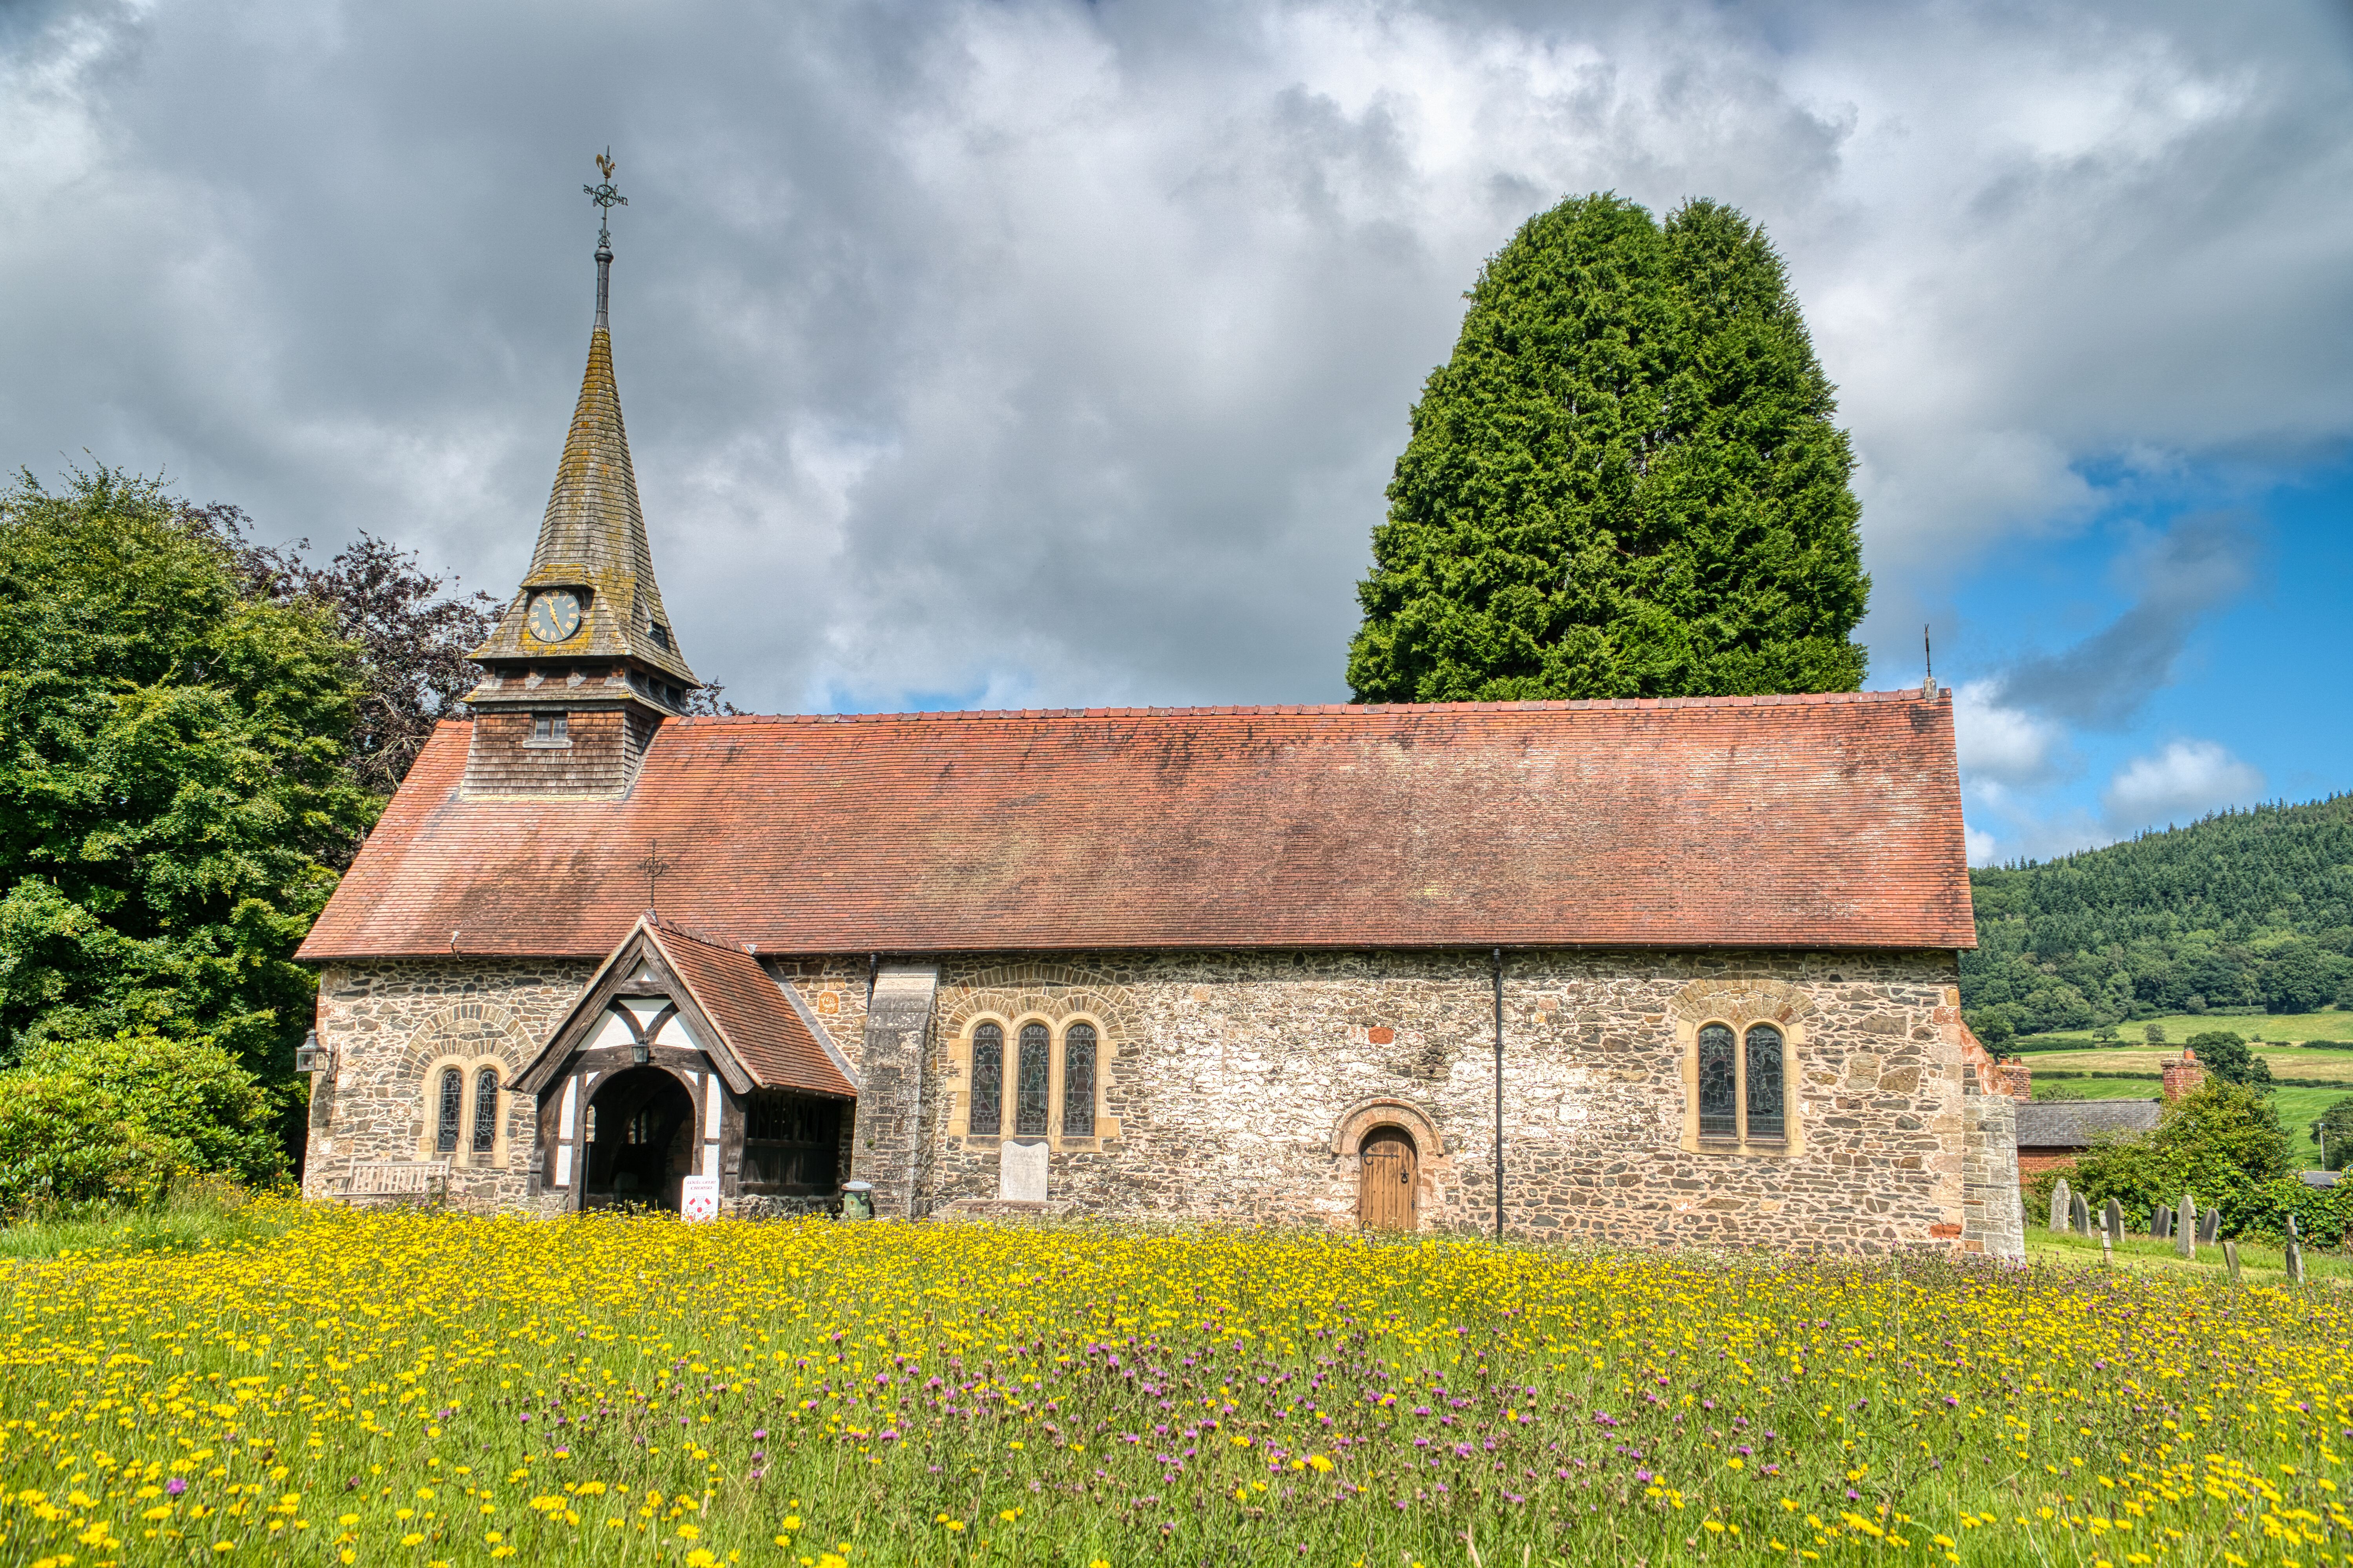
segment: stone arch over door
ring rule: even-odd
[[[506,1169],[512,1151],[532,1146],[532,1131],[522,1120],[535,1109],[530,1097],[513,1092],[514,1077],[537,1048],[525,1024],[511,1011],[493,1003],[472,1001],[451,1005],[432,1016],[412,1032],[401,1058],[398,1081],[407,1097],[408,1140],[420,1162],[452,1158],[438,1149],[438,1085],[445,1070],[458,1068],[464,1083],[460,1134],[452,1163],[494,1169]],[[497,1073],[498,1107],[492,1149],[485,1154],[473,1150],[471,1135],[478,1074],[485,1069]]]
[[[1402,1222],[1394,1228],[1419,1229],[1446,1198],[1452,1173],[1451,1156],[1437,1124],[1421,1108],[1409,1101],[1389,1097],[1361,1101],[1344,1113],[1335,1125],[1330,1143],[1335,1179],[1346,1212],[1360,1225],[1367,1223],[1366,1183],[1369,1162],[1382,1165],[1384,1173],[1398,1174],[1399,1160],[1411,1189],[1402,1201]]]

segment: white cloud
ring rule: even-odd
[[[2014,784],[2047,778],[2064,757],[2065,734],[2059,725],[2022,710],[2002,704],[2002,683],[1996,679],[1965,682],[1954,689],[1955,718],[1959,763],[1965,775]]]
[[[1523,218],[1567,194],[1611,187],[1660,208],[1708,194],[1761,218],[1781,247],[1857,442],[1870,561],[1902,651],[1955,569],[2007,539],[2074,527],[2102,462],[2154,473],[2188,457],[2299,450],[2353,437],[2353,300],[2340,285],[2353,209],[2309,195],[2353,184],[2345,26],[2328,8],[2121,5],[1523,7],[1305,0],[1170,6],[1029,0],[851,7],[503,7],[183,0],[0,11],[0,179],[15,203],[0,235],[1,468],[83,450],[248,506],[267,532],[336,542],[370,528],[502,592],[527,554],[576,384],[589,294],[587,154],[612,142],[632,202],[617,224],[616,353],[660,573],[687,655],[746,707],[998,690],[1046,702],[1335,698],[1367,542],[1411,401],[1456,334],[1464,287]],[[1977,765],[2022,779],[2057,754],[2015,705],[1984,704]]]
[[[2187,822],[2225,805],[2243,804],[2260,797],[2266,784],[2263,773],[2214,742],[2177,739],[2156,754],[2135,757],[2117,771],[2102,796],[2104,816],[2118,836],[2170,823]]]

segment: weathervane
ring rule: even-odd
[[[617,166],[608,149],[596,157],[596,163],[603,177],[603,184],[583,186],[599,210],[599,241],[595,256],[597,265],[596,310],[595,326],[597,331],[607,331],[608,315],[609,271],[612,256],[607,220],[613,206],[628,205],[627,198],[620,194],[611,179]]]
[[[595,161],[603,177],[603,183],[596,185],[583,185],[584,193],[589,195],[600,211],[599,248],[610,248],[607,220],[612,206],[628,205],[627,198],[620,194],[612,180],[617,165],[610,154],[609,145],[605,153],[597,155]]]

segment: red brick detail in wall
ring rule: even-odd
[[[1315,948],[1516,945],[1953,949],[1974,946],[1949,697],[1909,691],[1730,699],[670,720],[659,729],[626,799],[473,798],[459,788],[470,726],[446,723],[428,744],[301,952],[305,960],[448,953],[453,930],[469,953],[602,955],[645,908],[645,845],[662,843],[661,907],[692,926],[775,951],[837,952],[1243,947]]]
[[[2053,1170],[2073,1170],[2079,1156],[2074,1152],[2039,1152],[2021,1150],[2019,1156],[2019,1169],[2021,1181],[2043,1172]]]

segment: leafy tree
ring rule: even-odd
[[[1851,449],[1778,255],[1760,228],[1726,205],[1694,200],[1659,225],[1645,209],[1611,195],[1591,195],[1532,217],[1482,271],[1451,358],[1429,376],[1389,489],[1388,519],[1374,531],[1374,571],[1358,587],[1366,619],[1352,646],[1348,679],[1360,701],[1661,696],[1854,689],[1864,673],[1864,650],[1850,637],[1865,607]]]
[[[180,1040],[125,1032],[107,1040],[46,1041],[30,1050],[21,1069],[0,1073],[0,1097],[21,1077],[77,1079],[105,1099],[122,1119],[174,1147],[178,1163],[195,1172],[226,1175],[249,1185],[266,1185],[287,1177],[291,1169],[276,1123],[292,1097],[261,1083],[228,1053],[206,1039]]]
[[[2161,1046],[2168,1043],[2167,1031],[2161,1024],[2150,1023],[2146,1026],[2143,1032],[2145,1042],[2150,1045]]]
[[[243,595],[231,554],[156,484],[100,467],[51,494],[27,473],[0,497],[0,1057],[16,1058],[46,1038],[101,1038],[127,1029],[185,1040],[206,1036],[268,1077],[283,1070],[310,1016],[313,982],[290,957],[336,882],[334,870],[381,805],[344,766],[364,675],[330,612],[309,602]]]
[[[2313,1136],[2322,1143],[2325,1169],[2344,1172],[2353,1161],[2353,1095],[2332,1101],[2312,1126]]]
[[[2210,1075],[2232,1083],[2270,1090],[2275,1081],[2267,1062],[2253,1053],[2245,1039],[2232,1031],[2206,1031],[2192,1035],[2185,1043]]]
[[[2137,1212],[2190,1192],[2202,1205],[2245,1207],[2257,1187],[2293,1177],[2289,1142],[2269,1101],[2255,1089],[2222,1079],[2211,1079],[2165,1109],[2158,1126],[2148,1133],[2095,1147],[2079,1159],[2069,1181],[2095,1208],[2111,1197]]]
[[[191,532],[211,538],[226,552],[247,596],[290,607],[306,604],[327,611],[338,633],[356,646],[362,683],[347,742],[352,775],[365,787],[388,795],[395,790],[440,718],[452,711],[480,678],[466,656],[490,635],[497,603],[486,593],[444,597],[445,580],[424,572],[416,555],[364,532],[323,567],[304,560],[307,540],[283,547],[257,544],[248,538],[249,521],[240,509],[224,503],[197,508],[182,504],[179,516]]]

